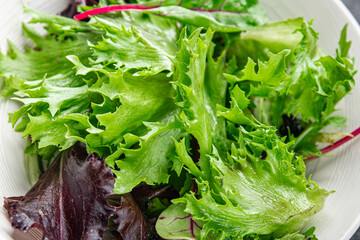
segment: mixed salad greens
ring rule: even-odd
[[[345,135],[341,133],[323,133],[326,126],[344,127],[345,117],[333,115],[336,105],[354,86],[354,73],[353,60],[347,57],[350,46],[346,39],[346,26],[342,32],[336,56],[323,56],[317,45],[318,35],[309,23],[300,18],[270,22],[256,0],[153,0],[103,0],[72,3],[62,16],[49,15],[25,7],[25,12],[34,16],[29,24],[23,24],[25,36],[33,41],[34,46],[24,52],[11,45],[7,55],[0,55],[0,75],[4,80],[2,95],[20,102],[21,108],[10,115],[10,123],[27,138],[26,163],[29,179],[34,186],[25,196],[5,199],[5,207],[15,228],[25,231],[35,227],[43,231],[44,239],[212,239],[268,240],[273,239],[316,239],[313,227],[302,234],[302,229],[307,219],[322,209],[326,198],[331,192],[323,189],[305,175],[305,158],[322,154],[315,145],[320,142],[331,143]],[[39,34],[30,24],[42,23],[48,34]],[[72,19],[77,12],[85,12]]]

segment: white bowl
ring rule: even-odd
[[[320,186],[329,190],[337,191],[327,199],[324,209],[310,220],[305,227],[316,226],[316,234],[320,240],[345,240],[350,238],[360,225],[360,137],[333,152],[333,157],[319,159],[308,164],[308,168],[314,180],[318,182]],[[356,57],[356,68],[360,69],[360,41],[360,28],[356,21],[340,0],[259,0],[271,19],[277,20],[302,16],[307,20],[314,19],[314,27],[320,34],[319,44],[324,53],[333,55],[339,39],[340,32],[343,26],[348,23],[348,37],[353,43],[349,55]],[[8,122],[8,113],[18,108],[16,104],[7,100],[0,100],[0,206],[4,196],[12,196],[23,195],[30,187],[25,173],[23,152],[24,144],[20,134],[15,133]],[[22,37],[21,22],[29,16],[23,18],[21,0],[10,1],[6,0],[0,0],[0,47],[4,53],[7,38],[20,47],[26,43]],[[344,131],[350,132],[360,125],[360,112],[357,107],[360,102],[360,76],[357,76],[357,87],[337,106],[342,109],[338,112],[348,117],[348,126]],[[50,13],[57,13],[67,5],[68,0],[22,0],[25,4],[38,10]],[[0,239],[6,240],[11,239],[12,229],[3,210],[0,214]]]

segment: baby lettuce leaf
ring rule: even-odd
[[[210,231],[214,231],[224,237],[242,238],[252,235],[266,235],[278,237],[300,230],[307,219],[322,208],[325,200],[329,193],[305,178],[305,168],[302,158],[296,158],[288,148],[292,147],[283,143],[276,135],[276,129],[261,126],[252,131],[247,131],[243,128],[239,128],[238,142],[234,144],[228,160],[232,164],[225,164],[215,152],[209,156],[212,179],[206,180],[205,173],[196,178],[199,190],[197,196],[193,193],[186,194],[183,198],[174,200],[175,203],[182,203],[186,204],[185,212],[191,214],[194,220],[203,222],[202,238],[207,237]]]
[[[222,56],[215,62],[211,55],[213,50],[211,41],[213,36],[212,30],[208,29],[205,33],[201,33],[201,27],[193,32],[189,37],[184,30],[178,43],[180,47],[175,59],[175,64],[176,70],[174,74],[174,80],[173,84],[176,91],[175,101],[181,111],[178,114],[179,118],[184,124],[184,129],[196,139],[199,145],[199,151],[200,154],[199,165],[206,175],[211,179],[211,172],[207,171],[208,162],[206,153],[212,151],[213,144],[223,151],[221,156],[226,157],[226,150],[228,147],[228,141],[226,135],[225,124],[224,119],[218,118],[216,114],[216,109],[217,105],[222,105],[225,101],[225,92],[226,84],[221,74],[214,74],[212,70],[216,69],[222,72]],[[186,148],[184,138],[180,143],[176,142],[176,153],[181,149]],[[178,155],[182,162],[193,162],[189,156],[184,156]],[[212,69],[206,67],[208,62]]]
[[[180,48],[175,60],[176,62],[176,68],[174,86],[177,92],[176,101],[182,111],[179,114],[180,118],[185,124],[185,129],[198,140],[200,147],[200,151],[205,152],[211,150],[212,138],[212,132],[213,132],[216,119],[214,113],[211,109],[207,109],[208,104],[205,89],[205,81],[206,59],[208,50],[212,39],[213,33],[210,29],[204,34],[200,34],[202,29],[198,29],[187,38],[186,33],[187,32],[183,31],[183,37],[180,41]]]
[[[160,215],[156,224],[156,228],[158,235],[164,239],[176,239],[197,240],[202,238],[200,234],[202,229],[203,224],[198,221],[196,222],[192,219],[192,215],[185,212],[185,204],[174,204],[169,207]],[[208,240],[213,239],[217,239],[218,236],[211,235],[204,239]]]
[[[133,5],[127,5],[131,9],[153,14],[158,15],[164,18],[175,20],[183,24],[190,26],[211,28],[216,31],[221,32],[238,32],[263,24],[267,19],[266,15],[256,0],[246,1],[226,1],[222,0],[218,1],[213,0],[209,1],[198,0],[194,1],[172,0],[161,1],[157,0],[141,0],[137,1],[132,1]],[[109,5],[101,1],[98,7],[81,7],[85,11],[100,7],[104,7]],[[111,10],[105,9],[97,9],[103,14]],[[116,0],[115,3],[110,3],[110,5],[119,4]],[[148,9],[144,9],[144,7],[151,7]]]
[[[257,0],[243,1],[238,1],[234,0],[228,1],[222,0],[218,1],[212,0],[208,1],[200,0],[193,1],[185,0],[180,1],[178,0],[167,0],[163,1],[157,1],[161,4],[161,8],[157,8],[149,11],[155,11],[163,12],[164,16],[178,21],[183,23],[200,27],[211,27],[214,31],[221,32],[238,32],[264,23],[267,19],[263,10],[259,5]],[[148,2],[155,3],[156,1],[145,1],[141,0],[140,2]]]
[[[226,1],[222,0],[218,1],[211,0],[207,1],[203,0],[181,0],[183,1],[177,0],[163,0],[165,1],[157,0],[138,0],[135,2],[142,3],[143,3],[147,5],[156,5],[160,4],[163,6],[171,6],[176,5],[191,9],[217,10],[229,11],[240,12],[245,12],[250,8],[255,6],[258,4],[258,0],[238,1],[232,1],[234,0]]]
[[[174,148],[174,143],[173,139],[178,139],[182,135],[175,120],[167,125],[160,124],[157,125],[145,124],[151,129],[148,134],[140,138],[139,147],[138,149],[119,149],[125,158],[116,161],[116,164],[120,170],[114,170],[115,175],[117,176],[114,191],[119,194],[125,193],[130,191],[137,185],[142,182],[152,185],[164,183],[168,183],[169,177],[169,170],[171,167],[171,159]]]
[[[114,195],[109,198],[109,202],[110,201],[120,205],[115,208],[115,212],[113,220],[115,224],[115,230],[121,235],[120,240],[130,240],[134,239],[141,240],[147,240],[149,236],[149,229],[146,220],[137,203],[133,198],[131,193],[120,195]]]
[[[191,26],[211,28],[218,32],[224,32],[229,33],[234,32],[238,32],[246,30],[262,24],[266,18],[264,16],[262,9],[259,8],[259,6],[249,9],[251,11],[245,13],[220,10],[192,9],[192,10],[179,6],[167,6],[163,7],[154,8],[149,10],[145,10],[145,12],[150,13],[162,15],[165,19],[166,18],[172,19]]]
[[[282,51],[285,49],[289,49],[291,50],[297,47],[302,38],[301,33],[296,31],[296,29],[300,29],[303,24],[304,20],[301,18],[297,18],[295,19],[290,19],[283,21],[268,22],[260,26],[255,27],[244,32],[240,34],[240,37],[236,41],[231,47],[229,54],[236,56],[238,63],[245,64],[249,57],[256,62],[259,58],[262,62],[268,59],[268,52],[277,53]]]
[[[94,17],[90,22],[91,26],[95,27],[100,31],[104,31],[103,40],[92,46],[94,50],[93,58],[95,63],[101,63],[105,65],[112,63],[119,68],[132,69],[138,69],[136,75],[152,75],[166,70],[171,71],[173,66],[171,59],[175,55],[176,49],[176,41],[178,37],[177,30],[175,23],[176,22],[150,14],[132,12],[130,13],[119,13],[123,17],[112,18],[114,17],[98,16]]]
[[[8,212],[12,226],[22,231],[27,231],[33,227],[39,228],[43,231],[45,239],[55,240],[64,239],[100,239],[107,226],[109,216],[113,213],[113,209],[107,204],[106,197],[112,193],[114,182],[114,178],[111,169],[107,168],[104,161],[98,159],[97,154],[88,154],[83,144],[75,144],[72,148],[64,152],[55,159],[51,165],[38,181],[25,196],[17,200],[13,200],[10,198],[5,199],[5,207]]]

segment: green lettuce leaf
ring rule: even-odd
[[[92,18],[89,24],[100,31],[104,31],[103,40],[92,46],[94,50],[93,58],[95,63],[101,63],[104,65],[114,64],[117,68],[132,69],[137,69],[136,75],[152,75],[166,70],[172,72],[173,65],[171,60],[174,56],[177,48],[176,43],[178,36],[177,28],[174,22],[155,15],[133,12],[129,13],[118,13],[121,15],[116,18],[103,16],[97,16]]]
[[[224,98],[223,79],[221,75],[213,75],[214,79],[205,79],[206,73],[206,60],[210,46],[213,33],[211,30],[207,30],[205,34],[201,34],[200,28],[187,37],[185,31],[183,31],[183,39],[180,39],[180,48],[175,60],[176,71],[173,84],[177,94],[175,100],[181,111],[179,114],[180,119],[184,121],[186,130],[196,138],[200,146],[200,151],[206,152],[211,149],[212,137],[215,131],[215,127],[217,123],[216,112],[216,106],[217,102],[222,103]],[[219,98],[213,98],[207,94],[215,95]],[[205,81],[210,87],[205,88]],[[208,81],[215,80],[211,83]]]
[[[172,19],[184,24],[199,27],[209,27],[218,32],[238,32],[263,24],[267,19],[266,15],[256,0],[244,1],[215,1],[213,0],[209,1],[199,0],[191,1],[167,0],[163,1],[155,0],[140,0],[135,2],[143,5],[152,6],[158,6],[155,8],[143,11],[145,12],[159,15],[165,18]]]
[[[250,235],[266,235],[278,237],[300,230],[308,218],[320,210],[323,206],[325,199],[330,193],[319,187],[315,182],[305,179],[305,167],[302,158],[296,158],[290,150],[291,145],[285,144],[277,137],[275,128],[260,126],[255,130],[247,131],[243,128],[239,128],[238,142],[234,144],[228,160],[231,164],[224,163],[220,158],[217,152],[209,155],[212,175],[215,180],[211,185],[217,185],[215,190],[210,184],[204,173],[197,178],[199,190],[197,197],[193,192],[173,202],[186,204],[186,212],[191,214],[194,220],[203,222],[202,238],[206,237],[210,231],[214,231],[221,235],[220,239],[230,236],[236,238],[243,238]]]
[[[225,104],[226,90],[226,83],[222,77],[223,60],[224,54],[217,59],[217,62],[213,60],[212,55],[214,49],[211,41],[214,33],[209,29],[204,33],[201,33],[201,29],[196,29],[189,37],[184,29],[179,42],[179,50],[175,59],[175,69],[173,85],[177,93],[175,101],[181,111],[178,113],[179,119],[183,121],[185,130],[195,138],[199,148],[199,159],[195,159],[195,161],[199,160],[199,165],[207,175],[211,179],[211,172],[207,171],[209,163],[207,158],[206,153],[212,151],[212,146],[214,145],[222,150],[221,156],[226,160],[226,152],[230,145],[226,135],[225,121],[216,115],[217,105],[221,105]],[[176,143],[176,150],[180,161],[192,162],[193,160],[188,156],[179,154],[180,149],[186,148],[184,138],[180,143]],[[214,74],[214,70],[220,71]],[[197,146],[190,146],[195,148]]]
[[[179,22],[190,25],[200,27],[209,27],[218,32],[238,32],[243,31],[262,24],[264,18],[262,12],[259,8],[254,9],[254,14],[250,13],[245,13],[225,11],[216,11],[202,9],[198,10],[190,10],[186,8],[178,6],[170,6],[168,7],[161,7],[149,10],[146,10],[146,12],[150,13],[163,15],[163,17],[179,21]]]
[[[297,18],[295,19],[290,19],[283,21],[268,22],[260,26],[248,30],[240,34],[240,36],[232,46],[229,52],[235,56],[236,56],[238,63],[245,64],[249,58],[255,61],[259,60],[264,61],[268,59],[268,53],[271,52],[275,54],[287,49],[291,50],[297,47],[302,38],[301,33],[295,30],[300,29],[304,22],[303,18]]]
[[[139,147],[138,149],[132,149],[120,148],[117,152],[117,154],[121,153],[124,157],[121,159],[116,161],[116,164],[120,170],[115,170],[113,171],[117,177],[115,183],[114,192],[120,194],[129,192],[137,185],[142,182],[152,185],[164,183],[168,183],[170,175],[169,171],[172,164],[171,159],[174,148],[174,144],[173,139],[178,139],[182,135],[178,125],[179,124],[176,120],[172,120],[168,125],[150,124],[151,123],[146,124],[150,129],[149,133],[140,138]]]

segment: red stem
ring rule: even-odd
[[[360,134],[360,127],[359,127],[350,134],[353,136],[347,136],[337,141],[333,144],[326,147],[320,150],[322,154],[325,154],[335,149],[349,141],[354,138],[358,135]],[[317,155],[313,155],[305,159],[304,160],[304,161],[308,161],[310,160],[318,157]]]
[[[92,9],[76,15],[75,14],[74,19],[79,21],[87,18],[90,16],[102,14],[110,12],[118,11],[139,10],[146,10],[160,7],[161,3],[155,6],[143,6],[138,4],[134,4],[114,5],[108,6]],[[192,9],[190,10],[201,12],[206,12],[210,13],[223,12],[238,14],[243,14],[243,12],[229,11],[218,9],[215,10],[211,9],[202,9],[196,8],[198,9]],[[180,1],[179,6],[180,6],[182,1]]]
[[[146,10],[155,8],[159,7],[159,5],[155,6],[144,6],[137,4],[127,4],[123,5],[114,5],[97,8],[92,9],[76,15],[75,17],[74,15],[74,19],[79,21],[87,18],[90,16],[106,13],[111,12],[118,11],[137,10]]]

